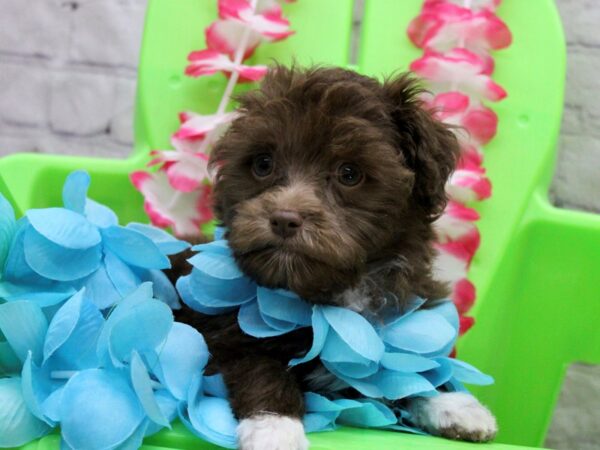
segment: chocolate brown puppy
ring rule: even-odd
[[[272,69],[258,90],[240,96],[239,115],[215,147],[210,161],[217,174],[214,191],[215,216],[228,229],[227,237],[241,271],[263,286],[292,290],[309,302],[346,307],[372,317],[384,311],[399,310],[415,294],[433,303],[447,296],[446,286],[432,278],[434,223],[446,205],[445,183],[456,166],[459,150],[454,134],[421,105],[419,84],[409,75],[396,76],[383,82],[340,68],[291,69],[279,66]],[[235,314],[207,316],[183,309],[177,319],[192,324],[204,334],[212,355],[210,370],[223,373],[235,414],[240,419],[239,440],[242,449],[300,449],[308,448],[300,420],[304,412],[302,390],[330,393],[349,389],[315,361],[289,370],[286,362],[307,352],[312,342],[311,330],[303,329],[276,338],[256,339],[241,332]],[[422,399],[406,406],[413,411],[416,423],[434,434],[469,440],[489,440],[495,434],[495,420],[471,395],[442,394],[443,402]]]

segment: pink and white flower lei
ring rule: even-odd
[[[202,115],[191,112],[179,113],[180,127],[173,135],[171,140],[172,150],[155,150],[151,153],[153,158],[147,166],[159,169],[152,172],[138,171],[131,174],[132,183],[144,195],[144,207],[153,224],[160,227],[171,227],[176,235],[190,237],[200,235],[200,225],[211,220],[211,174],[208,169],[208,161],[211,148],[218,137],[235,117],[235,112],[226,112],[236,83],[260,81],[267,72],[267,67],[262,65],[247,65],[243,62],[251,56],[260,43],[280,41],[292,34],[289,21],[283,17],[281,7],[277,0],[217,0],[219,18],[205,29],[206,49],[189,53],[185,74],[191,77],[197,77],[222,73],[229,79],[216,112],[211,115]]]
[[[462,153],[458,168],[449,180],[447,191],[450,201],[443,215],[435,224],[438,237],[437,247],[440,252],[435,265],[438,276],[452,285],[452,298],[460,314],[461,322],[461,335],[473,325],[473,318],[466,315],[473,305],[476,296],[475,287],[467,278],[468,269],[480,243],[480,235],[475,223],[479,218],[479,214],[469,206],[472,202],[485,200],[491,196],[491,184],[484,169],[482,147],[495,136],[498,124],[497,114],[483,102],[497,102],[507,96],[506,91],[491,78],[494,68],[494,60],[489,52],[505,48],[511,44],[512,36],[507,26],[495,13],[502,0],[425,0],[422,11],[408,26],[408,36],[415,45],[424,50],[423,56],[412,62],[410,68],[423,79],[430,92],[424,99],[427,106],[433,110],[438,118],[446,123],[456,126],[455,131],[461,146]]]

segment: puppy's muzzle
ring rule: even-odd
[[[303,219],[299,212],[287,210],[277,210],[272,213],[270,217],[270,225],[272,232],[276,235],[285,239],[295,236],[301,228],[303,223]]]

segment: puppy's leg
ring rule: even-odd
[[[436,397],[411,399],[408,404],[408,409],[411,414],[413,423],[431,434],[451,439],[478,442],[484,442],[492,440],[497,432],[496,420],[489,410],[470,394],[458,393],[442,393]]]
[[[293,375],[287,371],[285,366],[276,360],[260,356],[253,356],[234,360],[219,366],[229,391],[230,400],[234,412],[240,421],[238,428],[238,441],[241,450],[305,450],[309,447],[301,420],[304,413],[303,395]]]

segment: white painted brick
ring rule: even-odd
[[[72,22],[72,31],[69,47],[69,59],[75,62],[136,68],[138,61],[138,54],[142,36],[144,13],[145,9],[143,4],[136,2],[108,1],[104,0],[83,2],[73,13]]]
[[[18,54],[35,55],[49,57],[63,54],[66,48],[68,35],[68,17],[70,10],[62,4],[62,0],[0,0],[0,51],[12,54]]]
[[[31,152],[37,152],[37,137],[24,135],[14,136],[5,135],[0,129],[0,156],[6,156],[14,153]]]
[[[111,158],[124,158],[128,156],[130,152],[129,146],[118,144],[110,140],[107,135],[102,135],[84,138],[73,136],[63,136],[51,135],[46,138],[38,142],[37,150],[41,153],[59,154],[68,155],[84,155],[92,157]]]
[[[132,145],[134,140],[133,127],[134,109],[136,88],[136,84],[135,80],[129,79],[119,79],[116,85],[116,98],[114,110],[112,114],[112,118],[110,122],[110,134],[113,139],[120,143]]]
[[[598,25],[600,22],[600,10],[597,0],[557,0],[556,2],[562,17],[565,23],[565,27],[567,42],[592,46],[600,46],[600,35],[598,32]]]
[[[49,87],[47,71],[35,63],[28,65],[3,65],[0,71],[0,84],[2,91],[0,98],[0,118],[7,123],[37,126],[45,126],[47,122],[48,99]]]
[[[115,79],[104,75],[58,72],[52,81],[50,107],[50,119],[51,127],[54,131],[79,135],[91,135],[105,133],[108,129],[115,102]]]
[[[600,168],[600,139],[584,134],[576,135],[562,135],[560,142],[560,149],[559,160],[552,190],[556,203],[560,205],[590,210],[600,211],[600,198],[597,194],[600,190],[600,176],[598,176]]]

